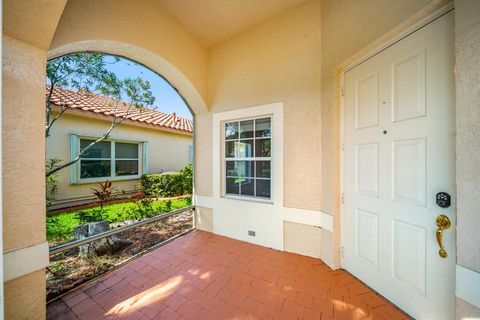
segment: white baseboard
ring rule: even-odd
[[[47,241],[39,244],[14,251],[4,254],[3,258],[4,264],[4,281],[10,281],[33,272],[44,268],[49,265],[49,247]]]
[[[480,273],[464,267],[460,265],[456,265],[456,296],[461,299],[469,303],[478,308],[480,308]]]

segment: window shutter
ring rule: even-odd
[[[78,150],[78,136],[75,134],[70,134],[70,161],[74,160],[76,158]],[[77,183],[77,175],[79,162],[77,162],[69,166],[69,171],[70,183],[73,184]]]
[[[142,143],[143,149],[142,155],[143,159],[143,174],[148,174],[149,172],[149,156],[148,151],[149,147],[148,146],[148,142],[144,142]]]

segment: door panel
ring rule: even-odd
[[[454,157],[455,153],[453,46],[453,12],[450,12],[359,65],[345,73],[344,122],[343,241],[344,249],[343,266],[352,273],[411,315],[419,319],[453,319],[454,313],[455,229],[451,228],[444,232],[444,245],[448,253],[448,258],[439,257],[435,234],[436,228],[435,219],[440,214],[447,214],[454,225],[455,204],[452,196],[452,207],[444,209],[435,204],[435,194],[442,191],[454,194],[455,189]]]

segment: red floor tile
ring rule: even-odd
[[[47,319],[132,319],[137,320],[160,319],[207,320],[222,319],[240,320],[251,319],[306,319],[410,319],[407,315],[348,273],[342,270],[332,270],[320,260],[270,249],[199,231],[195,231],[147,254],[48,305]]]

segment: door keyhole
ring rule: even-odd
[[[387,130],[383,130],[383,134],[387,134]]]

